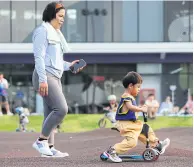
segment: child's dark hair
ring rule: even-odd
[[[46,6],[46,7],[43,12],[42,20],[46,22],[50,22],[52,19],[56,18],[56,14],[59,10],[64,9],[66,8],[61,4],[63,3],[57,2],[52,2],[50,3]]]
[[[122,82],[124,87],[127,88],[128,88],[128,85],[131,84],[135,85],[136,84],[142,84],[143,81],[141,75],[136,72],[132,71],[130,72],[124,77]]]

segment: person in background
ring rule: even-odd
[[[115,116],[116,116],[116,112],[118,107],[117,99],[115,95],[110,95],[108,96],[109,106],[108,106],[102,109],[109,112],[106,114],[107,118],[111,121],[112,125],[112,129],[111,127],[112,130],[117,130],[116,126],[115,128],[116,123]]]
[[[27,124],[29,124],[29,120],[26,114],[25,113],[25,112],[23,107],[16,107],[15,109],[15,113],[17,113],[19,117],[19,129],[18,127],[17,131],[22,132],[26,132],[27,130]]]
[[[162,102],[160,107],[159,110],[158,114],[160,115],[164,115],[173,116],[178,114],[179,108],[178,106],[173,106],[173,103],[171,101],[171,97],[169,96],[167,96],[164,102]]]
[[[173,102],[172,104],[170,96],[167,96],[164,102],[162,102],[159,110],[159,114],[163,115],[167,115],[173,112]]]
[[[154,94],[149,94],[146,101],[145,100],[145,105],[147,105],[148,109],[148,113],[147,111],[148,115],[148,118],[153,119],[157,118],[156,117],[156,112],[158,111],[159,107],[159,103],[155,98]]]
[[[179,115],[184,114],[184,115],[193,114],[193,96],[189,96],[189,97],[186,103],[181,109],[179,113],[178,112]]]
[[[2,105],[4,105],[7,113],[7,115],[13,115],[10,111],[10,109],[8,99],[8,95],[7,91],[9,86],[8,83],[8,82],[4,77],[3,73],[0,73],[0,116],[4,115],[2,113]]]

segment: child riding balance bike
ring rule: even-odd
[[[116,119],[115,119],[117,107],[118,107],[117,99],[115,95],[110,95],[108,96],[109,106],[103,108],[103,110],[105,113],[103,117],[104,118],[102,118],[98,121],[98,125],[100,128],[104,128],[106,125],[106,119],[107,119],[111,122],[112,126],[112,128],[110,129],[116,130],[115,126],[116,124]]]

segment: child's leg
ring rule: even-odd
[[[152,117],[155,118],[156,116],[157,110],[158,112],[158,107],[154,107],[152,113]]]
[[[148,118],[152,118],[152,108],[150,107],[148,107],[148,112],[147,110],[148,116]]]
[[[158,145],[159,140],[156,136],[152,128],[149,126],[148,136],[149,140],[149,143],[151,147],[156,147],[157,143]],[[146,138],[145,134],[141,133],[138,138],[139,140],[145,144],[146,144],[147,139]]]
[[[140,121],[133,122],[131,121],[119,121],[117,125],[118,130],[119,129],[121,136],[125,137],[125,139],[120,143],[115,144],[113,147],[115,149],[116,153],[121,154],[125,153],[137,145],[138,137],[139,136],[142,129],[143,123]]]
[[[138,137],[142,129],[143,123],[139,120],[135,122],[129,121],[118,121],[116,127],[120,132],[121,136],[125,137],[125,139],[120,143],[115,144],[112,148],[111,146],[107,151],[106,150],[103,154],[108,157],[108,158],[114,162],[122,162],[122,159],[118,157],[117,153],[118,154],[122,154],[125,153],[130,149],[136,146],[137,144]]]
[[[160,141],[159,140],[155,135],[155,134],[150,126],[149,129],[148,135],[150,147],[154,148],[159,151],[160,155],[164,153],[166,149],[170,144],[170,139],[168,138],[164,139],[166,140]],[[146,137],[145,135],[141,133],[142,134],[140,134],[138,139],[145,144],[146,144]]]
[[[2,116],[3,115],[2,110],[2,102],[0,102],[0,116]],[[0,95],[0,99],[1,101],[1,97]]]
[[[150,147],[154,148],[159,151],[160,154],[163,154],[168,146],[170,145],[170,139],[166,138],[165,140],[161,141],[159,141],[159,140],[156,136],[151,127],[149,127],[149,130],[148,135]],[[142,133],[140,134],[138,139],[145,144],[146,144],[146,138],[145,134]]]
[[[25,130],[25,124],[23,123],[21,125],[23,133]]]

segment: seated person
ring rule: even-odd
[[[181,114],[187,115],[190,114],[193,114],[193,96],[190,96],[188,99],[188,100],[184,106],[183,106],[178,114],[182,115]]]
[[[148,111],[148,118],[153,119],[155,119],[156,115],[156,111],[157,112],[159,107],[159,103],[155,98],[154,94],[149,94],[146,101],[145,100],[145,105],[147,105],[148,109],[147,113]]]
[[[173,113],[173,102],[172,104],[170,96],[167,96],[164,102],[162,102],[159,110],[159,114],[164,115],[168,114]]]

